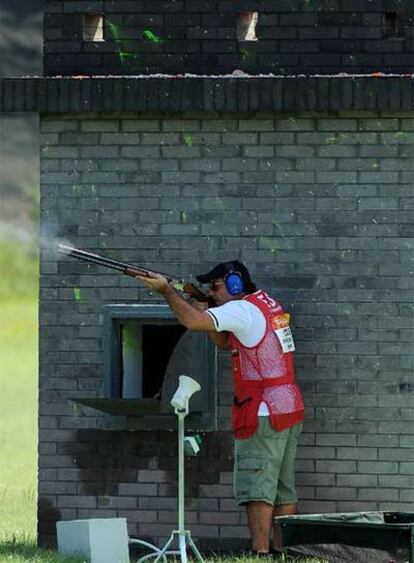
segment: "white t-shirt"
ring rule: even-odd
[[[249,302],[244,300],[236,300],[227,302],[223,305],[206,310],[213,320],[217,332],[227,331],[233,333],[236,337],[244,346],[251,347],[255,346],[263,338],[266,328],[266,320],[263,314],[256,306]],[[266,403],[261,402],[258,413],[259,416],[268,416],[269,412]]]

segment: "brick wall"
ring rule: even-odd
[[[412,363],[412,218],[413,121],[407,113],[342,112],[293,115],[265,113],[240,119],[234,114],[126,114],[42,115],[42,170],[41,229],[44,239],[58,235],[78,246],[181,275],[195,273],[223,259],[240,258],[248,265],[257,283],[276,294],[293,314],[298,379],[306,399],[306,421],[296,464],[300,512],[394,509],[411,509],[413,500],[414,413]],[[74,407],[67,398],[102,395],[102,306],[107,303],[156,301],[129,277],[110,273],[72,261],[60,262],[45,248],[41,262],[40,355],[39,530],[42,543],[53,543],[55,520],[99,516],[127,516],[131,535],[160,542],[175,524],[176,469],[175,446],[170,432],[113,432],[102,430],[98,412]],[[232,458],[228,411],[232,398],[228,358],[220,355],[219,432],[205,433],[202,457],[188,460],[188,524],[204,545],[226,545],[246,536],[245,518],[232,499],[231,476]]]
[[[47,0],[45,7],[45,29],[44,66],[46,75],[77,74],[132,74],[167,73],[225,74],[240,69],[252,74],[265,73],[281,74],[348,73],[378,72],[397,73],[413,72],[413,9],[410,0],[367,1],[335,0],[242,1],[212,0],[133,0],[129,1],[111,0]],[[242,41],[237,38],[237,22],[242,12],[258,11],[257,41]],[[104,14],[104,41],[83,41],[83,18],[84,14]]]

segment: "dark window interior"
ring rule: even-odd
[[[83,19],[83,40],[93,42],[100,42],[104,40],[104,16],[101,14],[84,14]]]
[[[399,13],[395,12],[383,12],[383,29],[384,37],[389,38],[401,38],[405,37],[405,23],[403,15]]]
[[[159,396],[168,362],[175,347],[179,339],[186,330],[183,326],[175,325],[165,326],[143,325],[143,348],[145,351],[143,357],[143,371],[144,375],[143,384],[143,398],[150,397]],[[146,374],[151,374],[151,377],[146,377]]]
[[[180,338],[186,330],[183,326],[172,324],[147,324],[131,320],[125,320],[116,322],[117,344],[115,351],[115,355],[113,396],[120,398],[160,398],[167,366],[173,352]]]
[[[243,12],[238,15],[237,26],[237,36],[239,41],[257,41],[256,30],[258,19],[258,12]]]

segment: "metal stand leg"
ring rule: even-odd
[[[179,547],[181,559],[181,562],[186,563],[187,563],[187,556],[186,541],[186,537],[181,534],[179,536]]]
[[[169,546],[172,542],[174,538],[175,531],[173,531],[169,539],[162,549],[157,557],[154,562],[154,563],[158,562],[161,558],[162,557],[169,554],[176,554],[180,552],[174,551],[167,551]]]
[[[188,542],[190,547],[197,559],[200,563],[204,563],[204,561],[201,555],[192,538],[191,537],[190,532],[188,532]]]
[[[192,538],[189,530],[185,530],[183,535],[179,530],[173,530],[169,539],[162,549],[157,551],[157,553],[151,554],[139,559],[137,563],[140,563],[149,558],[155,557],[154,563],[158,563],[163,557],[165,561],[167,555],[179,555],[182,563],[188,563],[187,549],[190,549],[199,563],[204,563],[202,556]],[[174,540],[177,536],[178,550],[168,550],[169,547]]]
[[[184,410],[175,410],[178,420],[178,530],[173,530],[170,537],[162,549],[160,550],[153,546],[155,553],[147,555],[139,559],[136,563],[143,563],[148,559],[155,557],[153,563],[157,563],[162,560],[165,561],[168,555],[179,555],[182,563],[187,563],[187,545],[200,563],[205,563],[191,536],[190,530],[185,530],[184,479],[184,420],[188,413],[188,407]],[[177,535],[178,550],[170,550],[168,549],[174,540]]]

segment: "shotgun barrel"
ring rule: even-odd
[[[107,268],[114,269],[132,277],[139,275],[147,277],[151,277],[151,273],[156,273],[165,277],[173,288],[189,295],[198,301],[205,302],[209,300],[208,296],[205,294],[193,284],[182,279],[175,278],[162,272],[154,271],[127,263],[115,260],[83,250],[60,244],[58,244],[58,252],[74,258],[97,264]]]
[[[133,276],[137,274],[150,277],[150,270],[112,259],[80,249],[59,244],[58,247],[58,252],[65,254],[72,257],[101,265],[113,269],[120,271],[128,275]],[[162,275],[169,281],[174,280],[170,275],[160,272],[154,272]]]

